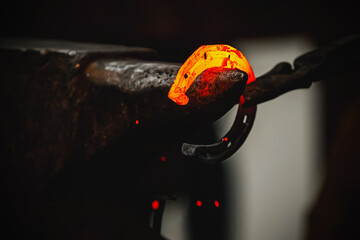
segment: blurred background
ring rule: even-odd
[[[224,239],[261,240],[287,239],[291,240],[308,239],[345,239],[357,226],[353,220],[359,209],[355,207],[359,196],[359,183],[357,175],[359,151],[358,129],[359,83],[355,81],[357,73],[344,73],[344,78],[332,83],[317,83],[307,90],[297,90],[260,105],[253,129],[243,147],[232,157],[222,164],[223,175],[225,180],[225,219],[226,229]],[[222,43],[231,45],[243,52],[252,66],[256,76],[262,75],[280,61],[292,61],[301,54],[327,44],[351,34],[357,33],[359,28],[355,2],[345,0],[340,3],[318,0],[277,0],[273,1],[257,0],[232,0],[168,1],[164,0],[100,1],[94,0],[82,1],[56,0],[52,1],[36,0],[4,3],[0,10],[1,37],[56,39],[149,47],[158,50],[161,61],[182,62],[200,45]],[[176,202],[168,203],[164,214],[162,235],[170,239],[190,239],[186,213],[189,207],[189,200],[185,198]],[[236,107],[214,124],[215,133],[219,138],[228,130],[235,118]]]
[[[328,43],[358,30],[356,8],[352,1],[348,0],[340,2],[313,0],[277,0],[273,1],[257,0],[225,0],[221,1],[209,0],[192,1],[192,0],[175,1],[158,0],[148,1],[144,0],[122,1],[109,0],[105,1],[90,0],[86,1],[82,0],[75,1],[71,0],[55,1],[36,0],[32,1],[8,2],[1,7],[1,32],[2,36],[49,38],[93,42],[120,44],[132,46],[137,45],[154,48],[159,51],[162,59],[183,62],[199,45],[226,42],[236,39],[282,35],[287,34],[305,34],[310,36],[316,45]]]

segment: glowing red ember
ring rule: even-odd
[[[154,200],[152,203],[152,206],[153,210],[157,210],[158,209],[160,205],[158,200]]]

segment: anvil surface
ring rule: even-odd
[[[172,137],[178,139],[200,126],[209,124],[221,116],[238,102],[240,91],[239,80],[243,75],[239,70],[223,71],[222,69],[205,72],[199,76],[187,93],[193,102],[184,108],[168,100],[167,93],[181,64],[158,62],[156,52],[151,49],[132,47],[64,42],[60,41],[12,40],[2,40],[0,44],[1,58],[0,70],[2,74],[2,86],[1,95],[3,99],[1,110],[2,116],[1,123],[4,139],[6,139],[13,159],[18,164],[34,170],[34,174],[52,176],[61,169],[71,159],[88,159],[99,150],[115,142],[135,142],[140,145],[143,140],[149,144],[151,138],[168,141]],[[199,97],[198,91],[205,89],[213,93]],[[214,79],[211,85],[203,81],[204,76]]]
[[[194,171],[194,162],[181,155],[180,146],[185,141],[213,141],[210,131],[196,135],[236,104],[244,87],[244,73],[238,70],[210,69],[199,75],[187,92],[190,101],[187,106],[179,106],[168,98],[167,94],[181,64],[158,61],[156,52],[151,49],[45,40],[19,40],[9,39],[0,41],[1,103],[1,173],[3,193],[7,202],[5,211],[9,219],[9,229],[21,229],[19,240],[31,233],[39,239],[78,239],[87,235],[106,234],[122,239],[162,239],[138,219],[147,214],[148,203],[156,195],[165,198],[182,191],[190,192],[193,176],[205,171],[206,186],[211,186],[211,194],[222,192],[219,167],[202,167]],[[209,220],[218,226],[222,220],[221,211],[217,211],[214,217]],[[166,156],[166,168],[160,160],[160,156]],[[96,227],[83,223],[90,220],[96,223]],[[140,205],[140,213],[133,213]],[[38,233],[46,237],[37,237]]]

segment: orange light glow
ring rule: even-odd
[[[136,120],[135,123],[137,126],[139,124],[139,120]]]
[[[174,82],[172,85],[168,94],[168,97],[175,102],[180,105],[185,105],[188,103],[189,99],[185,94],[198,75],[202,73],[205,70],[214,67],[221,67],[231,69],[238,69],[247,73],[248,75],[248,79],[247,84],[255,80],[255,76],[251,67],[244,55],[236,49],[230,46],[222,44],[217,45],[205,45],[198,48],[186,61],[181,67],[178,72]]]

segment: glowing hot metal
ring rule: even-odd
[[[229,45],[208,45],[202,46],[191,55],[179,70],[172,86],[167,96],[179,105],[186,105],[190,99],[184,94],[195,80],[197,76],[207,69],[217,67],[232,69],[238,69],[247,74],[246,78],[242,78],[248,83],[253,82],[255,78],[253,71],[249,63],[245,57],[241,52],[230,46]],[[255,118],[256,106],[245,109],[243,107],[245,100],[241,94],[240,98],[238,112],[234,124],[226,135],[219,141],[213,144],[202,145],[183,143],[182,148],[182,153],[186,156],[196,156],[197,159],[205,163],[218,163],[229,157],[238,150],[245,140],[249,133],[253,124]],[[214,206],[218,207],[216,202]]]
[[[216,45],[205,45],[198,48],[187,60],[182,66],[179,70],[176,77],[174,82],[168,94],[168,97],[175,102],[180,105],[185,105],[188,103],[189,99],[185,94],[198,75],[202,73],[205,70],[214,67],[221,67],[231,69],[238,69],[247,73],[248,77],[248,83],[249,83],[255,80],[255,76],[251,67],[244,55],[239,51],[233,47],[227,45],[221,44]]]

